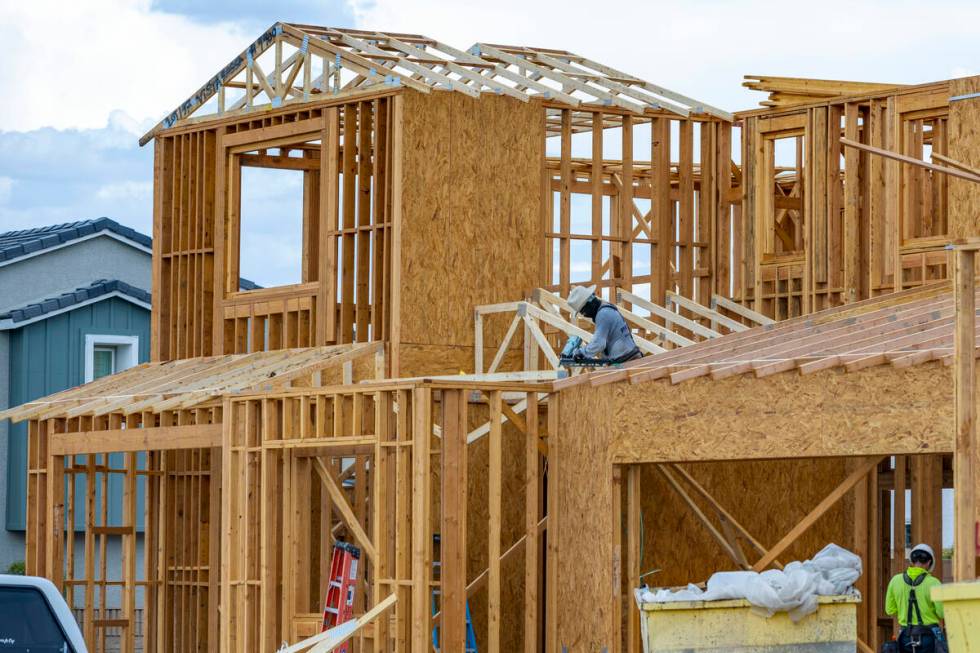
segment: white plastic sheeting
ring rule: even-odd
[[[655,603],[685,601],[710,601],[734,599],[746,599],[756,608],[756,612],[768,617],[777,612],[787,611],[794,622],[817,610],[817,597],[856,593],[853,584],[862,574],[862,564],[859,556],[835,544],[829,544],[811,559],[803,562],[795,561],[787,564],[783,570],[719,572],[709,577],[705,591],[694,585],[679,591],[636,589],[637,600],[642,603]]]

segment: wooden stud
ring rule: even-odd
[[[527,394],[525,446],[525,559],[524,588],[524,653],[536,653],[539,649],[539,626],[542,613],[539,602],[540,558],[538,527],[541,503],[540,491],[541,477],[541,469],[538,446],[540,417],[537,393],[533,392]]]
[[[430,474],[430,442],[432,435],[431,417],[432,403],[432,390],[425,388],[414,390],[412,394],[414,422],[412,426],[412,523],[411,576],[413,580],[411,602],[411,645],[413,652],[426,650],[431,640],[429,624],[431,618],[430,597],[430,581],[432,570],[432,542],[429,522],[430,512],[429,496]]]
[[[954,293],[956,305],[954,369],[954,407],[955,415],[954,452],[954,548],[953,573],[955,581],[967,581],[977,578],[978,536],[977,496],[980,473],[977,468],[978,446],[976,423],[976,387],[975,324],[976,305],[975,290],[975,248],[962,247],[954,250]]]
[[[442,492],[442,508],[440,534],[441,565],[440,570],[440,609],[442,617],[439,639],[440,646],[448,650],[464,650],[466,646],[466,617],[467,607],[466,582],[467,520],[466,516],[467,474],[466,436],[467,432],[467,403],[462,390],[442,392]]]
[[[493,653],[500,652],[501,622],[501,566],[500,561],[502,506],[502,474],[503,474],[501,421],[497,417],[502,413],[502,392],[492,390],[489,401],[490,422],[488,474],[489,478],[488,501],[489,526],[488,533],[488,557],[489,561],[488,594],[488,649]]]

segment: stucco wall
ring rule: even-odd
[[[108,236],[103,235],[55,250],[0,266],[0,312],[76,289],[100,279],[117,279],[150,292],[151,276],[151,254]]]

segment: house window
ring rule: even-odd
[[[115,364],[116,348],[107,346],[99,346],[94,348],[93,353],[93,380],[115,373]]]
[[[87,384],[87,382],[122,371],[138,364],[139,350],[139,336],[104,335],[86,334],[85,341],[84,380]]]

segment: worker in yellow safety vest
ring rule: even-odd
[[[905,572],[895,575],[888,584],[885,602],[885,612],[889,615],[896,616],[900,626],[898,642],[890,642],[882,647],[883,651],[897,651],[903,653],[942,653],[947,650],[942,630],[944,616],[942,604],[931,599],[931,592],[934,587],[941,585],[941,581],[931,575],[935,562],[933,549],[928,544],[919,544],[911,549],[909,556],[909,566]]]

